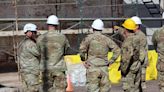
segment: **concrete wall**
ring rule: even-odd
[[[83,10],[81,15],[79,12],[79,6],[78,4],[70,5],[66,5],[56,6],[50,4],[60,2],[63,3],[77,3],[76,0],[18,0],[18,17],[21,18],[44,18],[52,14],[56,14],[61,18],[79,18],[80,16],[85,17],[97,18],[108,17],[129,17],[139,14],[140,17],[151,17],[148,12],[144,5],[138,5],[138,8],[139,12],[137,13],[135,9],[136,9],[134,5],[129,5],[122,7],[123,6],[117,7],[113,6],[111,9],[111,4],[112,2],[118,4],[123,4],[123,0],[81,0],[85,2],[83,2]],[[14,10],[13,3],[9,2],[10,3],[0,3],[0,12],[1,10],[0,17],[3,18],[14,18],[15,16]],[[13,50],[13,43],[12,37],[0,37],[0,50],[8,50],[12,52]],[[77,35],[73,34],[75,35],[68,35],[68,37],[73,48],[78,49],[78,46],[81,40],[85,35]],[[160,27],[161,23],[162,22],[156,21],[149,22],[143,21],[144,24],[149,27]],[[121,25],[121,22],[117,22],[105,22],[105,27],[110,27],[113,25]],[[76,23],[72,22],[63,22],[65,23],[61,23],[62,28],[67,28],[72,25]],[[46,23],[37,23],[39,29],[46,29],[45,24]],[[7,26],[12,23],[1,23],[0,25],[0,29],[1,29]],[[23,27],[25,23],[22,23],[18,22],[19,24],[19,29],[21,30]],[[6,54],[2,54],[4,55],[1,55],[0,60],[5,59],[6,59]],[[84,23],[88,26],[92,25],[91,24],[91,22],[87,22],[89,23]],[[12,29],[7,29],[10,30],[14,30],[14,27],[10,28]],[[49,4],[51,5],[43,5],[45,4]],[[6,0],[9,1],[13,1],[11,0]],[[128,2],[124,2],[124,4],[126,3]],[[21,40],[20,36],[19,39]]]
[[[18,0],[18,17],[21,18],[45,18],[50,15],[53,14],[54,14],[61,18],[78,18],[82,17],[89,18],[97,18],[116,17],[122,17],[123,13],[123,9],[122,6],[118,7],[114,6],[111,7],[111,4],[122,4],[123,2],[123,0],[84,0],[80,0],[83,1],[82,6],[83,6],[82,11],[82,13],[80,13],[80,6],[77,1],[79,0]],[[15,5],[12,3],[0,3],[0,12],[1,10],[0,17],[3,18],[14,18],[15,16],[15,9],[13,5]],[[66,28],[71,26],[75,24],[74,22],[63,22],[61,26],[62,28]],[[37,23],[40,29],[46,29],[45,24],[46,23]],[[21,30],[25,23],[20,23],[19,21],[19,30],[20,28]],[[0,24],[0,28],[2,28],[9,24]],[[58,5],[58,6],[52,4],[59,4],[57,3],[62,3],[62,5]],[[111,21],[110,23],[106,23],[106,25],[111,26]],[[91,23],[85,23],[89,26],[90,26]],[[75,3],[74,4],[70,4],[71,3]],[[65,4],[68,3],[70,3],[69,4]]]
[[[77,18],[82,17],[95,18],[110,17],[114,16],[117,17],[121,17],[122,15],[122,7],[116,7],[112,8],[113,10],[113,12],[111,12],[111,6],[110,6],[113,0],[80,0],[83,1],[83,10],[81,14],[80,15],[79,8],[79,4],[77,4],[77,0],[17,0],[18,18],[45,18],[50,15],[53,14],[54,14],[61,18]],[[9,37],[0,37],[0,63],[3,62],[9,61],[10,55],[6,53],[14,54],[13,53],[14,50],[13,45],[13,37],[7,36]],[[0,18],[15,18],[15,10],[13,0],[5,0],[3,1],[1,0],[0,5],[0,9],[1,13],[0,14]],[[67,35],[67,36],[70,41],[71,46],[75,49],[78,49],[79,44],[85,35],[79,35],[76,34],[72,35]],[[62,28],[67,28],[75,24],[74,22],[64,22],[60,24]],[[38,28],[43,30],[46,29],[45,23],[38,23],[37,21]],[[2,29],[12,24],[13,23],[1,23],[0,25],[0,29]],[[25,22],[23,23],[18,21],[19,29],[20,30],[22,30],[23,26],[24,26]],[[120,4],[124,0],[115,0],[114,4],[115,3]],[[69,4],[63,4],[58,6],[51,4],[57,4],[60,3],[69,3]],[[15,30],[15,26],[13,26],[7,29],[8,30]],[[19,42],[20,42],[22,37],[18,35],[17,40]],[[91,25],[91,22],[89,22],[85,24],[89,26]],[[106,25],[104,26],[108,26],[112,24],[110,23],[105,23]],[[71,3],[73,3],[75,4],[70,4]],[[104,5],[106,6],[101,6]]]
[[[76,4],[78,0],[18,0],[18,16],[21,17],[25,18],[26,17],[28,18],[33,17],[31,18],[38,17],[45,17],[51,14],[56,14],[60,17],[66,18],[73,17],[80,17],[79,10],[79,6],[80,5]],[[83,6],[84,6],[83,10],[83,14],[81,14],[85,17],[110,17],[111,15],[111,8],[110,6],[98,7],[87,7],[90,6],[96,6],[107,5],[111,5],[111,0],[82,0],[83,2]],[[0,13],[1,18],[7,18],[14,17],[14,10],[13,3],[0,3],[0,5],[1,15]],[[54,4],[57,3],[76,3],[74,4],[67,4],[56,6],[50,4]],[[115,0],[115,3],[119,3],[123,0]]]

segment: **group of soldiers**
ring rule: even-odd
[[[93,32],[83,39],[78,50],[82,60],[85,63],[83,63],[87,70],[86,78],[87,78],[86,84],[87,92],[110,92],[111,86],[109,79],[108,71],[108,67],[115,62],[119,55],[121,55],[121,64],[119,69],[122,75],[121,83],[123,84],[122,89],[123,87],[124,92],[143,92],[146,88],[145,80],[145,76],[146,68],[148,64],[147,55],[148,50],[146,38],[145,34],[140,30],[142,23],[140,18],[136,16],[125,20],[121,27],[117,26],[114,26],[114,30],[121,36],[122,43],[120,47],[114,42],[112,38],[102,33],[102,31],[104,28],[104,24],[102,20],[98,19],[94,20],[91,26],[93,30]],[[66,85],[67,87],[66,78],[66,71],[67,69],[66,64],[64,61],[64,56],[68,54],[68,53],[71,48],[68,40],[65,35],[64,35],[57,30],[59,23],[57,16],[53,15],[48,17],[47,22],[48,31],[40,36],[37,36],[37,27],[35,24],[29,23],[25,25],[23,30],[26,36],[22,41],[19,46],[18,55],[20,70],[23,86],[23,90],[26,92],[66,92]],[[164,62],[164,27],[160,30],[155,32],[153,36],[153,42],[155,46],[156,50],[159,54],[158,64],[157,67],[159,74],[159,84],[161,92],[164,92],[164,68],[163,70]],[[109,61],[107,57],[109,51],[114,53],[112,57]]]

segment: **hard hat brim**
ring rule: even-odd
[[[137,27],[133,28],[126,27],[126,25],[124,24],[122,24],[123,27],[129,30],[133,30],[137,29]]]

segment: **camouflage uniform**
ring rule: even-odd
[[[160,30],[156,31],[153,35],[152,41],[154,44],[154,45],[159,57],[158,58],[157,68],[158,72],[158,78],[160,90],[160,92],[164,92],[164,25]]]
[[[41,53],[41,67],[43,79],[43,91],[46,92],[65,92],[66,88],[66,75],[65,73],[66,69],[66,65],[64,61],[63,57],[65,53],[65,52],[69,46],[69,43],[66,37],[62,34],[56,31],[48,31],[48,32],[40,36],[37,40],[37,44],[39,49]]]
[[[148,56],[147,52],[148,54],[147,40],[145,35],[142,31],[138,29],[135,33],[135,36],[139,36],[138,39],[140,42],[139,41],[140,47],[140,52],[139,50],[140,53],[139,58],[141,62],[142,67],[140,71],[141,71],[142,75],[140,76],[139,76],[140,74],[138,76],[138,77],[142,77],[137,79],[140,79],[142,79],[137,81],[139,82],[135,82],[138,84],[136,84],[137,86],[140,85],[142,88],[143,89],[147,88],[146,87],[146,83],[145,85],[146,79],[145,81],[146,77],[146,69],[148,62]],[[122,37],[122,39],[125,39],[124,32],[124,28],[120,27],[116,30],[118,30],[118,32]],[[141,82],[141,86],[140,84],[140,80]]]
[[[39,83],[40,85],[39,80],[39,55],[40,55],[35,42],[30,39],[26,37],[21,43],[19,47],[18,52],[19,57],[18,57],[20,65],[20,71],[22,79],[24,90],[26,92],[38,92],[39,90]]]
[[[125,40],[123,44],[122,45],[121,53],[122,55],[122,59],[120,67],[123,77],[122,79],[123,87],[124,91],[127,92],[139,92],[140,88],[139,90],[140,83],[141,77],[140,79],[141,75],[141,63],[139,59],[140,44],[138,39],[140,39],[136,35],[131,33]]]
[[[141,75],[142,73],[141,78],[141,86],[143,90],[146,88],[146,68],[148,64],[148,51],[147,40],[145,35],[141,30],[137,30],[139,31],[135,32],[135,35],[140,37],[139,38],[140,43],[139,41],[140,45],[139,43],[140,47],[140,53],[139,58],[141,62],[142,67],[141,70]]]
[[[104,35],[97,31],[92,34],[88,35],[82,42],[80,45],[80,50],[84,55],[85,57],[87,54],[86,60],[87,58],[86,63],[87,63],[91,66],[88,68],[87,69],[87,92],[109,92],[111,86],[108,78],[108,65],[109,63],[107,59],[107,55],[110,50],[113,52],[113,56],[110,62],[111,63],[112,63],[116,60],[120,53],[120,48],[109,38]]]

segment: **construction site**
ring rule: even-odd
[[[17,50],[20,43],[25,36],[23,32],[23,28],[26,23],[33,23],[37,25],[40,34],[45,33],[47,29],[46,22],[48,16],[52,14],[58,16],[60,22],[59,31],[67,36],[70,44],[73,49],[78,51],[79,46],[82,40],[87,34],[91,32],[91,23],[97,18],[101,18],[104,22],[105,30],[103,30],[104,33],[116,39],[114,31],[112,28],[116,25],[120,27],[124,20],[130,17],[135,16],[139,16],[141,19],[144,26],[142,30],[145,34],[147,36],[148,48],[150,51],[154,50],[153,44],[152,44],[151,40],[153,33],[164,25],[164,17],[162,18],[164,10],[164,0],[0,0],[0,59],[0,92],[21,92],[22,85],[21,80],[19,73],[19,69],[17,61]],[[158,92],[159,90],[157,84],[156,77],[148,79],[147,84],[147,92]],[[119,83],[113,83],[111,92],[123,92]],[[83,87],[79,88],[75,88],[73,92],[85,92]],[[119,44],[119,40],[114,40],[115,42]],[[152,60],[151,62],[157,62],[157,60],[155,61]]]

